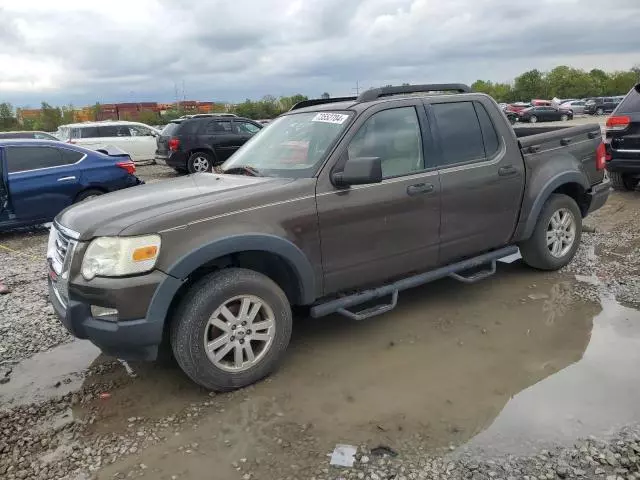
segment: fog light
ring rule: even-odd
[[[106,320],[111,320],[118,321],[118,310],[113,308],[99,306],[95,305],[91,305],[91,314],[94,318],[98,318]]]

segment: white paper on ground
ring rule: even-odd
[[[337,444],[331,456],[330,464],[333,466],[352,467],[354,463],[355,459],[355,455],[357,451],[357,447],[351,445],[341,444]]]

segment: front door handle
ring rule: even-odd
[[[432,184],[420,183],[419,184],[415,184],[407,187],[407,194],[411,196],[429,193],[434,190],[434,186]]]
[[[501,176],[509,176],[517,174],[517,169],[513,166],[505,166],[499,168],[498,173]]]
[[[66,177],[62,177],[57,180],[58,182],[67,181],[71,181],[76,180],[76,177],[74,176],[68,176]]]

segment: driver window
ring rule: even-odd
[[[422,153],[422,142],[420,128],[416,112],[414,107],[402,107],[382,111],[375,114],[366,121],[353,138],[347,148],[349,158],[368,157],[380,157],[382,166],[383,178],[387,178],[412,174],[424,169],[424,161]]]

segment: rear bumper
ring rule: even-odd
[[[605,164],[608,171],[614,172],[636,174],[640,174],[640,152],[636,153],[630,153],[614,151],[611,151],[612,158]]]
[[[67,330],[76,337],[90,340],[106,354],[118,358],[128,360],[154,360],[157,356],[158,347],[162,340],[165,319],[139,313],[147,310],[155,290],[167,275],[156,271],[144,276],[118,279],[93,279],[102,283],[80,292],[74,285],[70,286],[69,300],[64,305],[50,277],[48,283],[50,300],[58,317]],[[129,318],[125,320],[93,317],[91,311],[91,304],[119,309],[121,317]],[[128,315],[126,310],[132,310],[138,317]]]
[[[589,208],[588,213],[591,213],[601,208],[606,202],[609,196],[611,188],[610,182],[607,177],[603,182],[598,184],[594,185],[591,189],[587,194],[590,198]]]
[[[162,154],[156,154],[155,161],[157,164],[164,165],[174,168],[187,169],[187,159],[186,155],[182,152],[172,152],[168,155]]]

